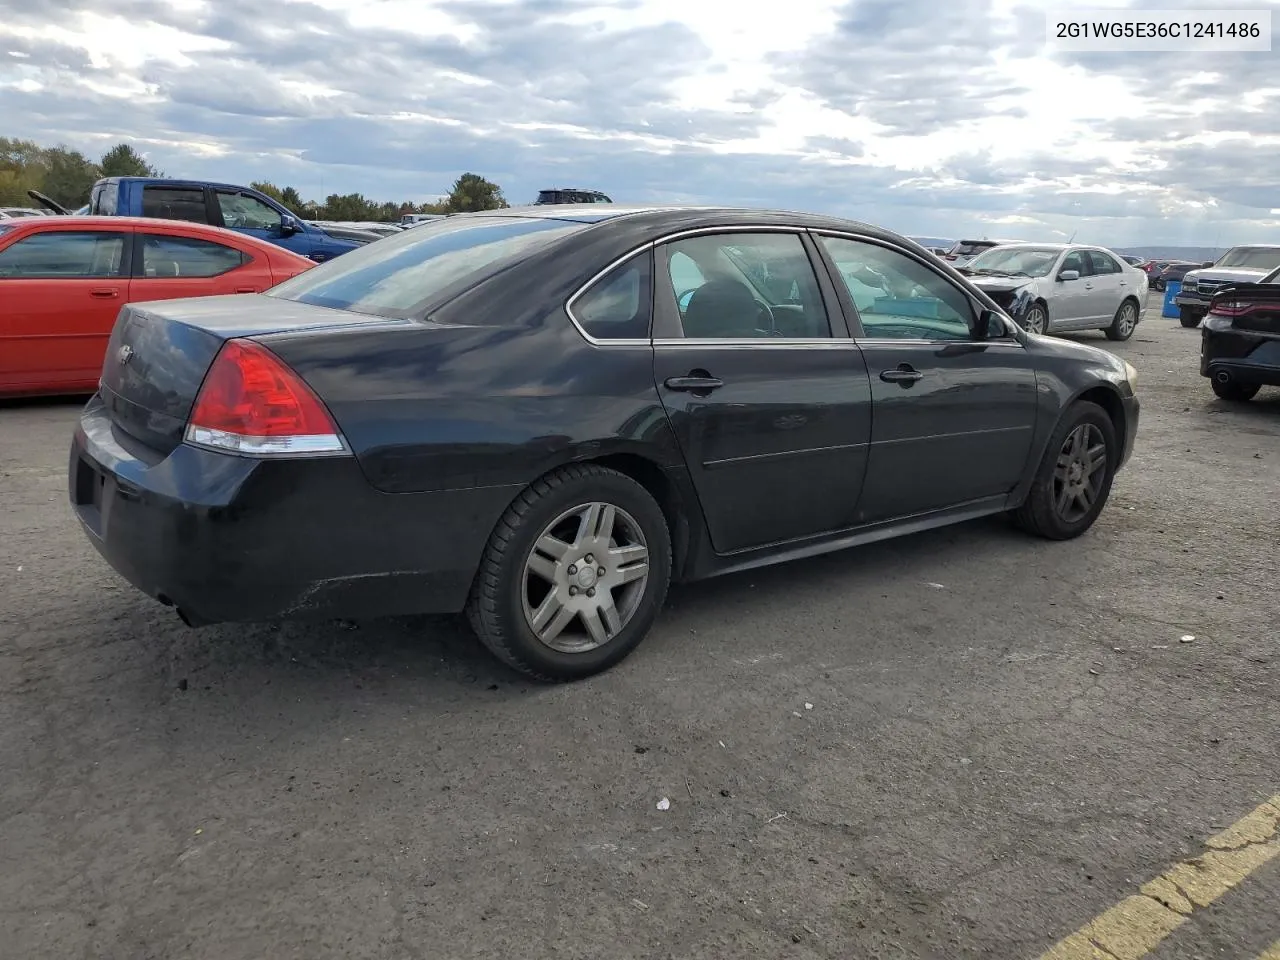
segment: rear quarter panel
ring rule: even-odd
[[[446,326],[426,323],[274,335],[259,338],[305,378],[330,408],[370,483],[387,494],[526,484],[563,463],[621,453],[640,455],[664,468],[683,465],[653,383],[651,346],[595,347],[584,341],[561,310],[539,327]]]

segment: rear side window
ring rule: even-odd
[[[209,223],[204,191],[198,188],[181,188],[148,186],[143,188],[143,203],[142,216],[152,218],[180,220],[201,223]]]
[[[201,239],[156,235],[142,235],[141,275],[145,277],[176,277],[205,278],[218,276],[243,265],[249,258],[236,249],[214,242]]]
[[[1100,275],[1119,273],[1123,272],[1121,268],[1114,258],[1100,251],[1087,251],[1089,257],[1095,274]]]
[[[513,262],[588,225],[549,219],[502,217],[455,217],[431,222],[352,251],[309,270],[269,290],[267,296],[388,318],[407,318],[420,315],[428,303],[453,286],[472,279],[477,281],[507,262]]]
[[[118,233],[68,231],[39,233],[24,238],[0,252],[0,278],[23,279],[82,279],[119,277],[123,274],[122,263],[126,235]]]
[[[634,339],[645,339],[649,338],[652,309],[651,253],[645,252],[620,265],[601,278],[571,303],[569,307],[572,316],[590,337],[601,340]]]

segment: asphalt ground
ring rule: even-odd
[[[1256,958],[1280,939],[1280,808],[1267,803],[1280,792],[1278,548],[1280,525],[1280,389],[1235,409],[1215,399],[1197,372],[1198,334],[1159,317],[1154,309],[1126,345],[1082,335],[1137,365],[1144,408],[1136,450],[1095,530],[1069,544],[1032,540],[996,520],[677,589],[651,638],[608,675],[565,687],[530,684],[495,664],[452,618],[192,629],[117,578],[87,543],[66,503],[65,460],[77,402],[7,403],[0,413],[0,953],[13,958],[307,958],[828,958],[925,957]]]

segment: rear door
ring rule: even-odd
[[[1092,267],[1091,313],[1096,320],[1110,322],[1118,311],[1121,302],[1131,291],[1128,276],[1117,259],[1102,250],[1091,249],[1086,251]]]
[[[208,239],[163,232],[139,232],[136,240],[129,289],[129,300],[135,302],[226,294],[260,292],[272,285],[271,271],[265,257],[255,257],[240,248]]]
[[[105,348],[118,312],[128,293],[126,258],[130,235],[127,230],[83,228],[72,230],[45,230],[21,234],[0,250],[0,389],[92,389],[100,376]]]
[[[870,386],[861,353],[848,335],[829,277],[815,270],[811,240],[801,231],[763,228],[707,231],[659,245],[656,252],[654,366],[657,389],[688,466],[716,553],[724,555],[843,530],[854,524],[871,430]]]
[[[1036,415],[1037,380],[1033,362],[1020,341],[1007,329],[994,339],[980,340],[974,336],[977,312],[969,295],[930,263],[911,252],[879,241],[850,235],[822,234],[817,240],[837,281],[869,372],[872,401],[871,445],[857,522],[873,523],[967,505],[1008,494],[1021,478],[1029,456]]]

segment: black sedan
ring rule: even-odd
[[[459,216],[417,227],[319,266],[264,293],[127,305],[115,325],[99,390],[83,411],[70,454],[69,495],[86,534],[117,572],[193,624],[314,616],[345,617],[466,610],[479,638],[506,663],[541,679],[573,679],[605,669],[625,657],[651,629],[672,580],[694,580],[1006,512],[1032,533],[1055,539],[1074,538],[1092,526],[1133,446],[1139,411],[1133,367],[1097,348],[1025,333],[956,271],[903,237],[858,222],[779,212],[593,205],[533,207]]]
[[[1253,399],[1263,386],[1280,386],[1280,268],[1255,283],[1236,283],[1214,292],[1202,328],[1200,373],[1209,379],[1213,391],[1221,399],[1233,402],[1246,402]]]

